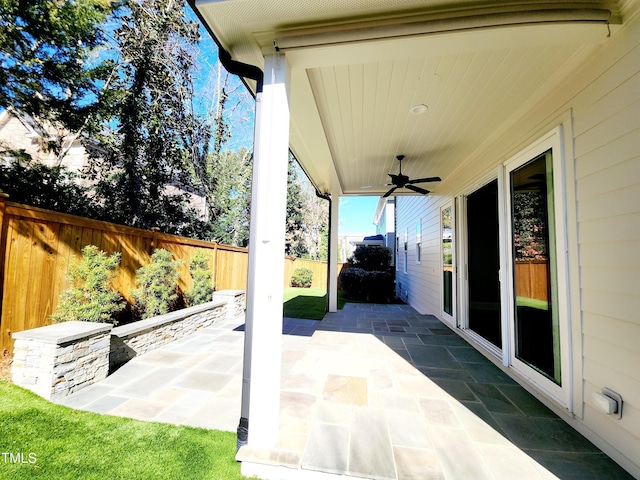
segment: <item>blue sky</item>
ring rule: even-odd
[[[233,151],[244,146],[250,148],[253,140],[254,106],[253,100],[235,76],[231,75],[228,88],[234,92],[228,106],[232,106],[228,120],[232,130],[232,135],[226,147]],[[379,196],[363,196],[361,197],[340,197],[339,218],[339,234],[365,234],[370,235],[375,234],[375,227],[372,222]],[[199,87],[205,86],[208,73],[215,68],[217,61],[217,48],[202,26],[201,33],[202,37],[200,49],[201,56],[199,60],[202,68]],[[187,15],[191,20],[198,21],[191,9],[186,9]]]
[[[339,234],[375,234],[375,227],[373,224],[373,216],[380,196],[360,196],[358,197],[341,197],[339,207]]]

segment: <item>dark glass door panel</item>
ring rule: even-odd
[[[452,213],[452,206],[443,209],[441,214],[442,236],[443,290],[443,311],[453,317],[453,236]]]
[[[557,297],[556,278],[552,160],[550,151],[515,169],[510,173],[513,240],[513,275],[515,306],[515,354],[517,358],[560,385],[560,349],[557,307]]]
[[[500,266],[499,247],[498,200],[498,182],[495,180],[467,196],[467,240],[468,250],[467,255],[468,295],[469,303],[468,310],[469,328],[496,346],[502,348],[499,270]]]

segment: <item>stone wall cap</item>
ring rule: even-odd
[[[137,321],[129,324],[114,328],[111,333],[115,336],[124,337],[146,330],[148,330],[160,325],[170,323],[192,315],[207,311],[225,304],[226,300],[215,300],[209,302],[179,310],[147,319]]]
[[[228,289],[230,290],[221,290],[213,292],[213,295],[228,295],[237,296],[245,293],[245,290],[234,290]]]
[[[31,340],[36,340],[44,343],[53,344],[60,344],[67,343],[82,338],[93,336],[97,334],[110,331],[113,327],[113,324],[77,321],[69,321],[22,331],[12,333],[12,339]]]

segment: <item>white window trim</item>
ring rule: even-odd
[[[395,269],[398,273],[400,266],[399,267],[400,262],[400,253],[399,236],[395,234],[395,256],[394,254],[395,260]]]
[[[421,259],[422,251],[421,253],[422,245],[422,222],[420,218],[416,223],[416,264],[420,264],[422,263]]]
[[[408,273],[408,227],[405,228],[404,239],[403,250],[404,254],[403,263],[404,264],[403,273],[406,274]]]

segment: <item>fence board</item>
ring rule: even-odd
[[[53,283],[57,274],[57,251],[60,225],[56,222],[47,222],[44,232],[42,245],[44,257],[44,266],[41,285],[38,291],[41,312],[45,317],[49,317],[54,311],[54,296],[50,293],[53,289]]]
[[[248,254],[246,249],[242,249],[219,245],[217,250],[216,269],[216,282],[215,286],[216,290],[235,289],[239,289],[246,290],[247,286],[248,262]]]
[[[24,319],[26,314],[26,303],[27,287],[29,280],[28,275],[31,252],[30,247],[33,229],[31,222],[22,222],[18,219],[9,219],[9,224],[7,246],[6,278],[10,281],[4,283],[3,302],[2,341],[3,349],[8,346],[12,348],[11,332],[16,330],[17,319]]]
[[[38,221],[33,224],[33,239],[31,247],[32,252],[30,260],[27,302],[27,311],[26,315],[31,325],[38,326],[51,314],[49,298],[50,298],[52,268],[51,267],[55,260],[50,254],[50,244],[55,241],[55,237],[49,226],[48,222]]]
[[[326,262],[317,261],[315,260],[286,257],[285,262],[285,268],[284,283],[285,287],[290,286],[292,275],[296,269],[304,268],[309,269],[313,272],[312,283],[311,288],[326,288],[327,282],[327,266]]]

